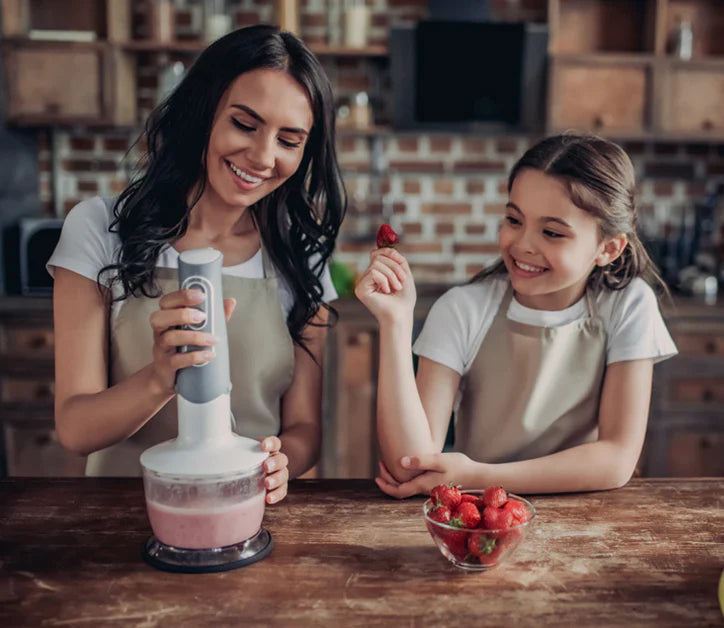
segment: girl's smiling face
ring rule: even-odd
[[[518,301],[524,306],[536,309],[551,310],[565,309],[577,301],[583,294],[588,277],[596,264],[603,265],[611,261],[610,246],[600,238],[598,224],[593,216],[573,203],[562,180],[534,169],[523,168],[514,179],[506,209],[506,214],[499,232],[499,247]]]
[[[279,187],[296,172],[301,162],[313,122],[312,108],[306,93],[296,80],[286,73],[269,69],[257,69],[238,76],[230,85],[218,105],[209,140],[207,152],[207,183],[204,196],[213,203],[237,209],[252,205]]]

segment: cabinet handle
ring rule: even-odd
[[[48,102],[45,107],[46,113],[53,115],[56,115],[60,113],[61,108],[59,103],[53,102]]]
[[[711,402],[713,401],[715,396],[712,390],[707,388],[702,391],[702,393],[701,397],[704,402]]]
[[[708,118],[702,121],[702,129],[706,131],[709,131],[713,129],[715,125],[714,126],[714,122],[710,119]]]
[[[715,341],[711,340],[710,340],[706,342],[705,347],[705,352],[708,354],[712,354],[716,353],[717,349],[717,345]]]
[[[36,399],[45,399],[52,397],[53,393],[51,386],[48,384],[41,384],[36,387],[35,395]]]
[[[605,125],[606,127],[606,122],[605,117],[600,114],[599,114],[594,117],[593,121],[593,125],[595,129],[600,129],[604,128]]]
[[[48,343],[46,337],[42,335],[32,336],[28,344],[30,348],[34,349],[38,349],[43,348],[48,346]]]

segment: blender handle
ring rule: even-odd
[[[222,270],[223,255],[215,249],[207,248],[184,251],[179,256],[179,288],[199,290],[205,294],[205,299],[196,308],[206,313],[206,318],[202,323],[182,326],[183,328],[213,334],[218,342],[212,347],[198,347],[193,345],[181,347],[179,351],[211,350],[214,356],[210,361],[183,368],[176,372],[176,392],[192,403],[205,403],[231,391],[227,333],[223,302],[222,279]]]

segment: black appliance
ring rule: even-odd
[[[392,28],[390,36],[391,75],[394,98],[393,124],[396,129],[497,132],[523,132],[542,131],[545,119],[545,93],[547,62],[548,26],[542,24],[428,20],[413,26]]]
[[[52,254],[59,240],[63,223],[63,219],[41,218],[21,218],[3,229],[3,259],[5,290],[7,294],[40,295],[52,293],[53,281],[46,269],[46,263]]]

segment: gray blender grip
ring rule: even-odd
[[[211,360],[205,363],[183,368],[177,371],[176,392],[190,402],[205,403],[229,392],[231,388],[227,334],[223,303],[222,282],[222,254],[213,248],[186,250],[179,255],[179,287],[184,290],[188,289],[199,290],[207,296],[196,308],[206,313],[206,319],[201,323],[183,326],[183,328],[210,333],[216,337],[217,343],[210,347],[200,347],[192,345],[181,348],[181,351],[211,350],[215,355]]]

